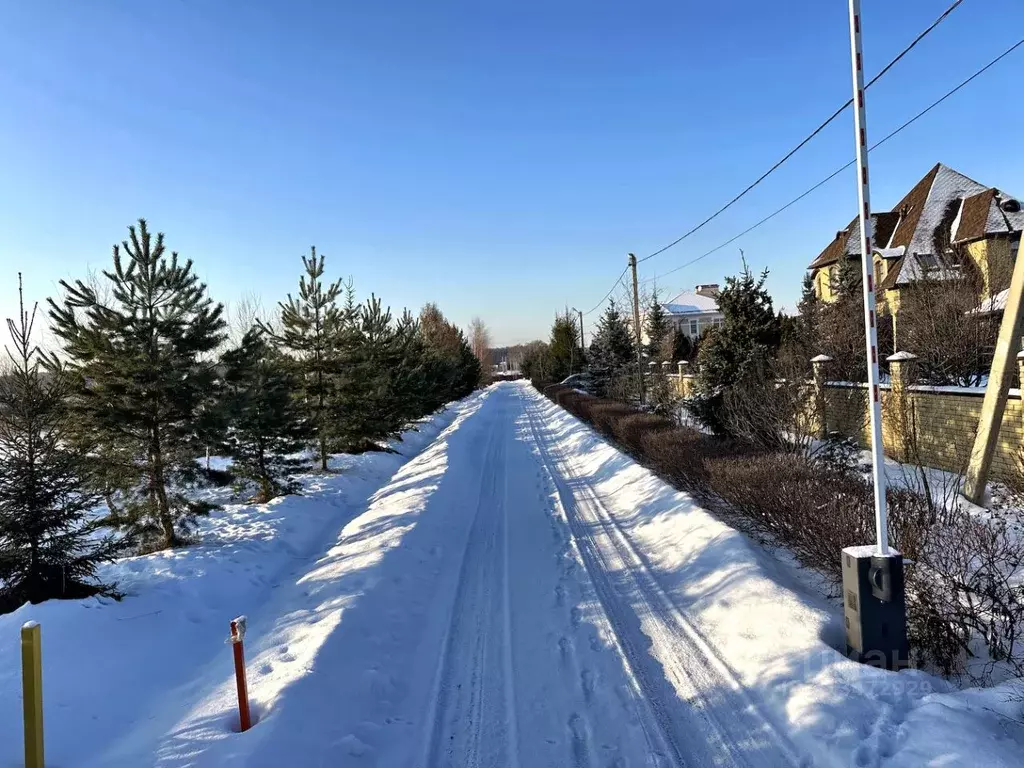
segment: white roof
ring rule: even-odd
[[[684,291],[661,305],[668,315],[683,315],[709,313],[716,313],[720,311],[714,298],[701,295],[691,291]]]

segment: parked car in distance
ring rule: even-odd
[[[589,394],[595,394],[596,388],[596,383],[593,377],[588,373],[578,373],[569,376],[560,382],[561,385],[571,387]]]

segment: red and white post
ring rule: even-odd
[[[870,211],[867,133],[860,0],[849,0],[849,11],[860,232],[871,442],[876,532],[876,546],[849,546],[842,551],[844,610],[848,656],[865,663],[897,670],[909,665],[909,652],[906,631],[905,587],[902,555],[888,547],[886,497],[877,342],[876,300],[873,269],[872,225]]]
[[[862,47],[860,0],[849,0],[851,50],[854,97],[854,113],[858,187],[860,237],[868,377],[872,464],[876,526],[876,540],[879,556],[889,555],[887,527],[886,491],[879,382],[879,365],[877,347],[876,301],[873,271],[873,236],[870,206],[865,94]]]
[[[251,718],[248,694],[244,655],[244,637],[246,629],[246,616],[240,616],[230,622],[231,634],[229,640],[233,648],[234,663],[238,701],[239,713],[240,731],[244,732],[251,727]]]

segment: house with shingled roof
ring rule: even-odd
[[[927,276],[942,277],[949,270],[962,269],[965,258],[971,261],[981,279],[982,293],[978,301],[994,296],[1007,287],[1013,264],[1019,252],[1024,219],[1020,201],[994,187],[987,187],[939,162],[889,211],[872,213],[874,237],[872,259],[879,313],[898,315],[901,292]],[[820,300],[834,300],[838,269],[846,259],[861,259],[859,219],[855,217],[821,252],[809,266],[815,293]]]

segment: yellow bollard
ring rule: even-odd
[[[25,744],[25,768],[44,768],[44,760],[41,657],[41,638],[40,625],[34,621],[29,621],[22,626],[21,633],[23,688],[23,701]]]

